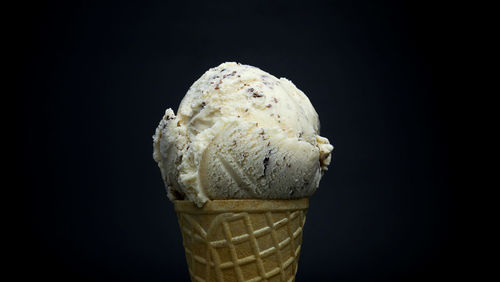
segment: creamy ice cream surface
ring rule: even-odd
[[[225,63],[209,70],[191,86],[181,103],[176,116],[172,109],[167,109],[153,137],[154,151],[153,156],[159,167],[171,200],[187,199],[201,207],[209,199],[237,199],[241,198],[262,199],[291,199],[311,196],[315,191],[323,174],[330,162],[333,147],[326,138],[319,136],[319,120],[316,112],[307,97],[291,82],[283,77],[279,79],[255,67],[234,63]]]

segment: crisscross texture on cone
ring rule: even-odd
[[[192,281],[294,281],[297,268],[302,240],[302,231],[308,206],[308,198],[297,200],[216,200],[207,202],[202,209],[187,201],[175,201],[175,206],[182,234],[189,271]]]

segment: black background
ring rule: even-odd
[[[307,94],[320,116],[322,135],[330,139],[335,147],[333,162],[310,202],[297,281],[418,281],[450,278],[458,272],[453,266],[457,261],[456,196],[450,186],[449,127],[445,80],[447,20],[445,6],[431,2],[371,1],[300,2],[296,1],[171,2],[161,1],[73,1],[69,3],[52,1],[17,7],[18,20],[14,22],[16,49],[16,101],[20,107],[16,136],[19,141],[18,175],[22,182],[24,223],[18,228],[18,255],[14,258],[21,266],[18,275],[35,275],[42,278],[94,281],[189,281],[181,238],[172,204],[168,201],[158,169],[152,158],[152,134],[167,107],[176,108],[190,85],[208,69],[226,61],[235,61],[256,66],[278,77],[287,77]]]

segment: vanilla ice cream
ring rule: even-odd
[[[153,137],[154,149],[153,156],[159,167],[171,200],[190,200],[200,207],[209,199],[291,199],[311,196],[315,191],[323,174],[330,162],[333,147],[326,138],[319,136],[319,121],[317,113],[304,93],[295,87],[292,82],[284,78],[279,79],[255,67],[234,63],[224,63],[209,70],[191,86],[181,103],[176,115],[172,109],[167,109]]]

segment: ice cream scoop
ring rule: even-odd
[[[190,88],[182,101],[176,115],[172,109],[167,109],[153,137],[154,149],[153,156],[159,167],[168,192],[168,197],[172,200],[190,200],[200,207],[209,200],[224,199],[293,199],[311,196],[315,191],[323,174],[330,162],[333,147],[326,138],[319,136],[319,122],[318,115],[305,94],[290,81],[284,78],[279,79],[258,68],[237,63],[224,63],[207,71]]]

